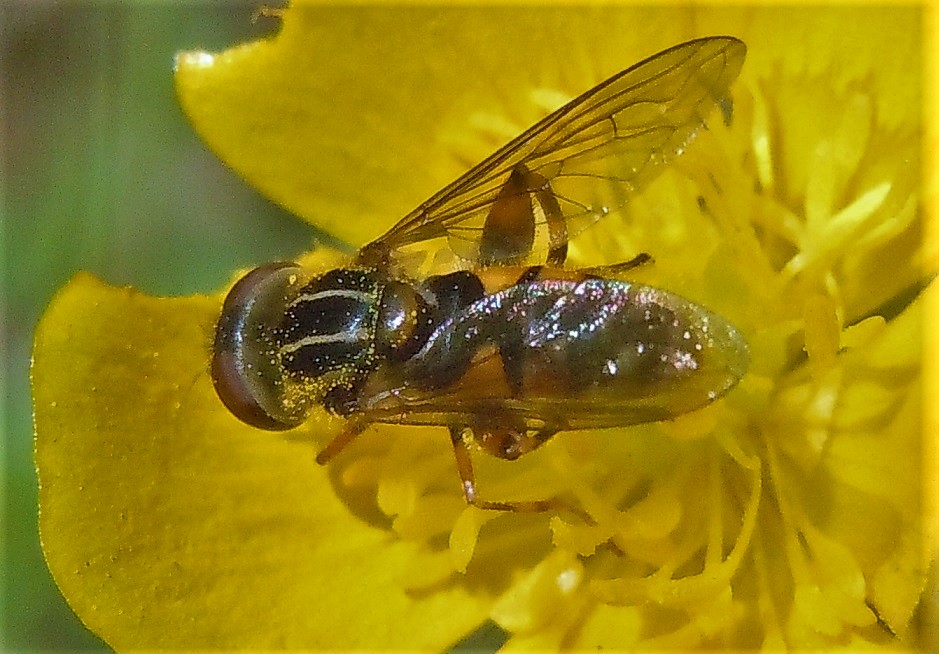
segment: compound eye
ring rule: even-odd
[[[303,403],[287,402],[285,395],[285,377],[279,354],[276,333],[283,318],[287,303],[297,293],[302,283],[301,269],[296,264],[277,262],[256,268],[239,280],[227,295],[216,327],[211,372],[217,394],[229,411],[245,423],[265,430],[285,430],[295,427],[304,421],[309,411]]]

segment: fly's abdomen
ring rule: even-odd
[[[605,279],[590,279],[582,281],[540,280],[514,286],[482,298],[436,330],[414,361],[415,378],[443,380],[449,363],[495,348],[500,356],[508,391],[493,385],[493,391],[538,404],[562,403],[567,407],[596,407],[603,412],[614,406],[618,423],[651,421],[672,417],[704,406],[729,391],[745,373],[749,362],[746,343],[736,328],[720,316],[681,297],[658,289]]]
[[[746,344],[737,330],[726,320],[702,307],[673,294],[653,288],[603,280],[589,280],[571,287],[570,293],[562,296],[547,292],[543,297],[552,305],[528,321],[520,357],[520,368],[526,385],[535,384],[539,374],[553,373],[558,378],[567,378],[569,391],[601,393],[612,401],[661,397],[675,410],[682,412],[707,403],[729,390],[745,373],[748,361]]]

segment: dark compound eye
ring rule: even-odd
[[[264,265],[253,270],[237,282],[226,297],[216,329],[211,372],[216,391],[224,404],[234,415],[249,425],[268,430],[285,430],[295,427],[304,421],[308,412],[305,406],[284,401],[284,378],[277,351],[276,329],[281,323],[287,303],[302,285],[301,269],[295,264],[278,262]]]

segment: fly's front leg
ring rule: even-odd
[[[321,465],[325,465],[327,463],[338,454],[353,440],[363,431],[367,428],[369,423],[363,420],[359,420],[348,423],[343,430],[335,437],[327,445],[316,457],[316,462]]]

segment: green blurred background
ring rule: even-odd
[[[36,479],[32,461],[32,437],[28,369],[33,329],[52,296],[78,269],[89,270],[114,285],[131,285],[153,294],[177,295],[218,290],[236,269],[265,260],[288,257],[311,247],[312,229],[264,200],[226,168],[202,145],[181,114],[173,92],[173,54],[186,49],[218,50],[277,31],[277,18],[251,19],[259,2],[130,3],[3,0],[0,6],[0,55],[2,59],[0,217],[0,255],[3,265],[2,310],[3,398],[3,436],[0,447],[5,465],[3,528],[4,569],[0,647],[3,651],[93,650],[106,648],[72,614],[44,566],[37,533]]]

